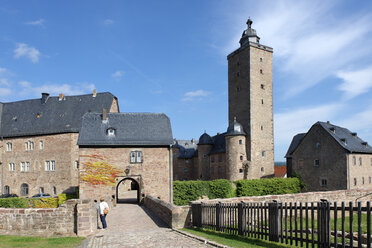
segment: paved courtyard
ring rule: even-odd
[[[108,213],[107,220],[108,227],[106,230],[100,229],[95,236],[86,239],[81,247],[93,248],[104,247],[142,247],[146,248],[151,247],[162,247],[166,248],[177,247],[212,247],[197,240],[185,236],[166,227],[164,223],[150,212],[143,207],[139,206],[136,204],[119,204]]]

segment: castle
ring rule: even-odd
[[[228,64],[228,111],[229,125],[226,132],[211,136],[206,133],[202,134],[198,140],[175,140],[173,147],[174,180],[209,180],[223,178],[234,181],[241,179],[254,179],[274,176],[274,152],[273,129],[273,66],[272,61],[273,49],[259,43],[260,38],[252,27],[252,20],[248,19],[247,23],[248,27],[243,33],[240,42],[240,47],[227,56]]]
[[[118,199],[120,184],[128,181],[138,190],[137,201],[141,201],[146,194],[172,202],[172,179],[184,180],[197,179],[208,180],[220,178],[231,180],[271,177],[274,173],[273,122],[273,87],[272,60],[273,48],[259,44],[259,38],[248,19],[248,28],[243,32],[239,48],[227,56],[228,62],[228,89],[229,125],[226,132],[213,136],[203,133],[198,140],[183,141],[174,139],[169,119],[165,114],[120,113],[117,98],[110,93],[95,93],[86,95],[68,96],[61,94],[55,98],[44,92],[41,98],[0,104],[0,132],[1,194],[13,193],[26,197],[39,193],[49,193],[53,195],[68,192],[75,192],[79,186],[81,197],[98,199],[101,195],[110,195]]]

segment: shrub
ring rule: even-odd
[[[297,193],[301,192],[301,181],[297,178],[271,178],[269,179],[265,179],[243,180],[239,180],[235,182],[237,188],[236,193],[238,197],[247,196],[277,195],[293,193]]]
[[[234,197],[234,192],[232,184],[230,181],[223,179],[217,179],[219,180],[207,181],[174,181],[173,188],[173,203],[176,205],[188,205],[189,201],[193,201],[203,196],[208,196],[209,199]]]
[[[58,205],[62,205],[67,199],[67,195],[65,194],[59,194],[58,197]]]
[[[58,206],[58,199],[56,198],[29,198],[31,199],[27,199],[28,203],[28,206],[34,208],[57,208]]]
[[[3,198],[5,199],[0,199],[0,207],[7,208],[28,208],[27,199],[21,198]]]

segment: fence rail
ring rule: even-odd
[[[332,203],[325,201],[314,203],[280,203],[276,202],[268,203],[227,203],[207,204],[197,203],[192,205],[192,217],[194,226],[200,227],[231,234],[273,241],[303,247],[364,247],[371,248],[371,205],[368,201],[363,207],[361,202],[357,202],[355,206],[352,202],[339,204],[336,202]]]

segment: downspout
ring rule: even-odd
[[[347,172],[347,188],[349,191],[350,187],[350,173],[349,162],[349,158],[347,153],[346,152],[346,156]]]
[[[173,168],[172,163],[172,144],[170,144],[169,149],[169,187],[170,193],[169,197],[170,197],[169,199],[170,203],[173,203],[173,189],[172,184],[173,186],[172,180],[173,182],[172,173],[172,166]]]
[[[4,161],[4,139],[5,138],[1,137],[1,144],[0,148],[2,148],[1,154],[1,158],[0,162],[1,166],[1,194],[4,194],[4,166],[3,159]]]

